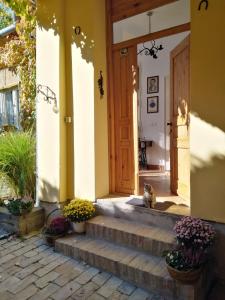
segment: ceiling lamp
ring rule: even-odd
[[[154,57],[152,58],[156,59],[158,58],[157,54],[159,50],[160,51],[164,49],[162,45],[157,46],[155,40],[152,40],[151,43],[152,44],[150,48],[146,47],[144,43],[143,44],[143,49],[141,49],[138,53],[138,55],[144,52],[144,53],[147,57],[148,55]],[[149,18],[149,33],[151,33],[151,16],[153,15],[153,11],[152,13],[151,11],[147,13],[147,15]]]

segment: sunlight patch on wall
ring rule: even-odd
[[[198,168],[202,168],[206,166],[212,165],[214,158],[225,159],[225,132],[201,119],[196,115],[192,113],[191,115],[190,140],[191,162],[191,172]]]
[[[59,201],[60,178],[59,177],[60,164],[59,157],[60,150],[59,129],[59,113],[54,113],[51,104],[44,100],[44,96],[38,93],[37,98],[36,112],[37,116],[37,170],[38,174],[37,191],[37,198],[49,202],[55,202]],[[44,30],[38,27],[37,34],[37,83],[50,88],[55,94],[58,102],[60,100],[59,93],[60,95],[59,86],[59,72],[60,50],[59,52],[60,39],[59,35],[55,35],[54,29]]]
[[[74,109],[74,140],[75,162],[75,197],[86,198],[90,200],[94,200],[95,192],[95,182],[94,178],[95,174],[94,155],[94,68],[92,62],[88,62],[83,56],[82,48],[76,46],[76,44],[72,44],[72,65],[73,87]]]

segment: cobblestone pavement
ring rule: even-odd
[[[121,300],[129,299],[130,300],[163,300],[156,295],[151,295],[145,291],[130,284],[108,273],[103,272],[80,261],[69,258],[58,253],[54,252],[52,248],[48,247],[39,235],[32,235],[23,240],[16,238],[9,241],[5,240],[0,240],[0,300],[24,300],[28,299],[37,300],[42,300],[46,299],[59,300],[69,299],[78,300],[83,300],[87,299],[94,300],[102,300],[106,299]]]

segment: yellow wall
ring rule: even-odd
[[[63,120],[65,112],[65,73],[64,50],[64,20],[63,1],[59,0],[50,0],[46,2],[45,0],[38,0],[38,17],[37,40],[37,85],[48,86],[56,95],[58,112],[54,112],[54,103],[47,103],[44,99],[43,95],[39,93],[37,97],[37,155],[38,175],[37,192],[38,200],[49,202],[59,202],[66,200],[66,190],[65,186],[66,180],[65,172],[66,160],[65,151],[66,147],[65,138],[65,125]]]
[[[108,158],[107,113],[105,23],[105,0],[95,1],[91,0],[79,1],[70,0],[64,1],[60,0],[38,1],[39,23],[37,34],[37,84],[47,85],[56,93],[59,109],[59,113],[54,113],[51,105],[46,103],[38,95],[37,116],[39,121],[37,126],[38,148],[38,195],[40,199],[51,202],[62,201],[75,196],[92,199],[108,194]],[[225,120],[224,116],[225,106],[225,61],[224,57],[225,49],[225,1],[218,0],[210,1],[208,10],[198,11],[196,1],[192,0],[191,15],[192,26],[191,31],[191,131],[190,139],[191,145],[191,206],[192,214],[208,219],[225,222]],[[103,99],[100,99],[97,82],[100,70],[103,70],[105,95]],[[73,124],[64,125],[64,115],[73,116]],[[73,28],[80,25],[82,32],[82,36],[75,36]]]
[[[106,46],[105,23],[105,0],[96,1],[90,0],[81,1],[67,0],[52,0],[48,1],[38,0],[38,16],[39,26],[37,32],[37,84],[42,84],[48,86],[56,93],[60,113],[53,113],[52,105],[48,104],[39,96],[37,111],[38,124],[37,128],[38,146],[38,195],[39,199],[50,202],[63,201],[74,196],[93,200],[108,193],[108,149],[106,71]],[[97,81],[99,77],[100,70],[103,71],[105,95],[101,100]],[[75,26],[80,26],[82,31],[80,36],[75,35],[74,30]],[[65,124],[64,116],[71,116],[73,124]]]
[[[95,191],[96,197],[106,196],[109,192],[109,182],[108,149],[108,134],[107,111],[107,73],[106,50],[106,32],[105,9],[105,0],[101,0],[99,1],[91,1],[93,6],[93,11],[95,8],[95,12],[93,15],[94,31],[95,51],[94,55],[95,63],[94,75],[95,89],[95,179]],[[100,69],[103,73],[104,93],[104,97],[100,98],[99,88],[97,83],[100,75]]]
[[[67,0],[66,3],[66,16],[65,20],[66,32],[66,75],[68,92],[67,99],[71,110],[73,109],[74,122],[73,126],[74,140],[74,145],[68,141],[70,149],[74,148],[74,160],[71,156],[71,160],[70,167],[74,166],[74,176],[72,172],[68,178],[70,192],[71,190],[74,185],[74,192],[76,197],[86,198],[92,200],[108,193],[108,159],[107,116],[107,95],[102,99],[100,99],[97,82],[100,70],[103,71],[105,84],[106,82],[106,56],[105,33],[105,13],[104,0],[94,1],[90,0],[82,1]],[[75,26],[80,26],[82,31],[81,35],[75,35],[74,30]],[[74,179],[74,184],[70,181]],[[106,84],[104,87],[106,93]]]
[[[224,56],[225,50],[225,19],[224,15],[225,9],[225,1],[221,0],[217,0],[209,1],[209,7],[207,11],[203,9],[199,12],[197,8],[196,0],[192,0],[191,15],[191,113],[191,133],[190,137],[191,147],[191,209],[193,215],[216,221],[225,222],[225,60]]]

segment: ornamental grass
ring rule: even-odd
[[[63,212],[64,216],[70,220],[72,222],[76,222],[78,223],[86,221],[93,217],[95,213],[95,208],[92,202],[88,200],[77,199],[77,198],[73,200],[69,203],[69,204],[65,206]]]
[[[11,188],[14,192],[17,197],[22,197],[34,198],[36,177],[35,175],[36,157],[36,145],[35,138],[30,130],[27,132],[13,132],[2,134],[0,136],[0,178],[4,180]]]

